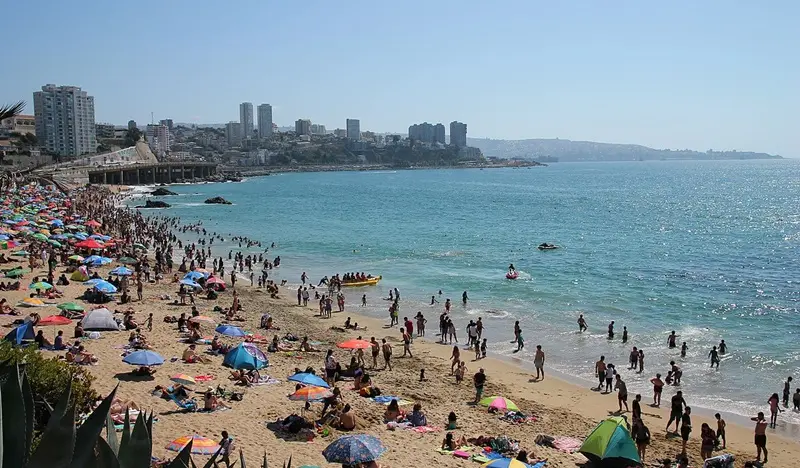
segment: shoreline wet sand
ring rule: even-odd
[[[491,357],[473,363],[473,352],[461,348],[469,369],[464,382],[456,385],[448,360],[452,347],[418,339],[412,345],[413,358],[400,358],[402,347],[400,328],[385,328],[383,320],[358,315],[357,304],[327,320],[318,317],[316,308],[295,306],[292,291],[281,289],[281,299],[271,299],[265,291],[244,285],[250,282],[239,279],[236,287],[246,321],[232,323],[269,339],[289,332],[328,344],[316,346],[322,350],[332,349],[343,366],[350,360],[350,352],[336,348],[335,343],[359,336],[385,338],[394,346],[393,370],[372,370],[367,351],[367,371],[385,395],[396,395],[421,404],[431,426],[445,427],[449,411],[457,413],[459,428],[454,431],[456,437],[505,434],[520,441],[520,447],[548,461],[548,466],[575,466],[586,460],[579,454],[570,455],[534,443],[537,434],[584,438],[598,422],[617,410],[615,395],[602,395],[550,375],[542,382],[530,382],[531,372],[518,364]],[[215,379],[195,389],[218,384],[232,390],[228,369],[221,367],[222,356],[211,357],[212,364],[186,364],[179,360],[170,363],[170,357],[179,357],[187,345],[178,341],[177,325],[163,322],[164,316],[190,312],[190,306],[175,305],[158,297],[165,294],[177,299],[177,284],[145,284],[143,301],[120,305],[108,304],[108,309],[132,307],[140,325],[153,312],[153,332],[143,331],[152,347],[167,360],[151,379],[129,377],[130,366],[121,362],[121,346],[127,343],[128,332],[104,332],[100,340],[85,340],[88,351],[99,357],[99,364],[88,367],[101,394],[105,394],[120,382],[119,397],[136,402],[141,408],[154,410],[158,419],[154,426],[154,456],[175,456],[163,448],[173,439],[193,432],[217,440],[221,430],[229,431],[249,460],[259,460],[265,449],[272,463],[279,463],[292,455],[296,464],[323,464],[322,450],[334,437],[318,437],[313,441],[289,441],[267,428],[265,424],[301,411],[302,403],[288,401],[286,395],[294,391],[294,384],[285,380],[295,368],[322,368],[324,353],[269,353],[270,366],[261,372],[277,379],[279,383],[246,388],[243,401],[226,402],[232,410],[210,413],[179,413],[175,404],[150,395],[156,384],[169,385],[169,376],[180,373],[192,375],[211,374]],[[390,450],[379,460],[390,467],[408,463],[409,458],[451,466],[474,466],[468,461],[437,453],[446,431],[424,434],[408,430],[387,430],[382,418],[385,407],[357,395],[350,382],[339,382],[346,403],[351,403],[358,419],[358,431],[377,435]],[[680,452],[680,438],[664,434],[672,388],[667,388],[661,410],[647,406],[652,396],[642,394],[644,419],[652,434],[646,464],[653,465],[656,459],[673,458]],[[501,395],[515,401],[522,411],[538,420],[514,425],[467,403],[475,397],[470,377],[481,367],[486,368],[487,384],[484,395]],[[730,423],[727,433],[729,451],[737,456],[736,467],[755,458],[752,428]],[[770,466],[792,466],[800,451],[797,443],[769,431]],[[703,421],[717,427],[706,415],[695,415],[688,451],[693,466],[699,466],[699,428]],[[201,314],[221,319],[221,315],[212,312],[213,306],[229,307],[232,299],[229,291],[214,301],[196,299]],[[280,331],[258,330],[261,314],[270,313]],[[329,327],[341,327],[348,316],[368,330],[337,332]],[[63,290],[70,301],[86,288],[74,282]],[[12,304],[27,296],[27,291],[2,292]],[[48,337],[59,329],[71,337],[72,327],[43,327]],[[55,308],[35,309],[44,316],[57,313]],[[428,317],[428,330],[436,331],[436,317]],[[213,335],[213,327],[203,326],[203,335]],[[426,382],[419,382],[419,370],[425,368]],[[312,402],[312,410],[318,417],[320,404]],[[278,282],[281,278],[279,269],[271,271]],[[111,266],[98,269],[104,278]],[[0,320],[4,324],[10,321],[5,315]],[[691,407],[691,394],[685,396]],[[31,276],[43,274],[38,269]]]

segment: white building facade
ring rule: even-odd
[[[72,157],[95,153],[97,146],[95,127],[95,119],[94,98],[79,87],[71,86],[58,86],[51,84],[46,84],[40,91],[34,92],[34,104],[36,135],[40,145],[46,152],[67,157]]]

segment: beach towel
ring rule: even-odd
[[[269,385],[276,384],[280,383],[280,381],[271,377],[272,376],[265,375],[267,376],[261,376],[258,382],[253,382],[252,385],[256,386]]]
[[[414,432],[423,433],[432,433],[441,431],[441,428],[437,427],[429,426],[423,426],[413,427],[408,428],[414,431]]]
[[[449,455],[453,455],[457,452],[467,452],[472,450],[476,447],[468,446],[462,446],[460,447],[459,447],[454,451],[449,450],[440,448],[436,449],[437,452],[441,454]]]
[[[392,396],[381,395],[370,398],[375,402],[387,406],[390,404],[392,400],[397,400],[399,405],[409,405],[413,404],[413,401],[409,401],[397,396]]]
[[[198,382],[207,382],[215,379],[215,375],[206,374],[204,375],[198,375],[194,377],[195,381]]]
[[[554,438],[551,444],[552,447],[562,452],[567,453],[574,453],[578,451],[582,445],[582,441],[576,438],[559,436]]]
[[[467,452],[463,450],[457,450],[453,452],[453,456],[464,459],[466,459],[470,457],[470,454]]]
[[[472,456],[472,460],[479,463],[486,463],[492,460],[483,454],[476,454]]]
[[[528,465],[532,468],[543,468],[546,466],[546,462],[542,461],[543,462],[537,462],[536,464],[530,465]]]

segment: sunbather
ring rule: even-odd
[[[192,343],[183,353],[182,358],[184,362],[189,363],[195,363],[199,362],[204,363],[209,363],[210,359],[198,354],[196,351],[196,346]]]
[[[216,410],[220,408],[230,408],[218,399],[214,392],[214,390],[212,387],[208,387],[208,388],[204,394],[204,411],[212,411]]]
[[[443,450],[454,451],[463,446],[467,446],[467,440],[463,435],[458,439],[456,440],[452,432],[448,432],[445,437],[442,443],[441,449]]]

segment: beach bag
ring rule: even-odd
[[[734,468],[734,463],[735,459],[733,455],[729,454],[725,454],[717,456],[705,460],[702,468]]]

